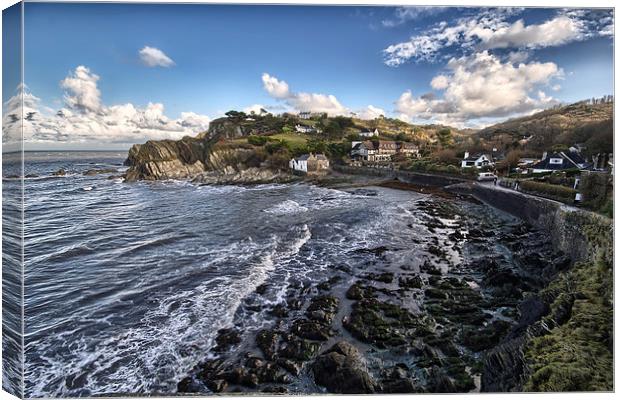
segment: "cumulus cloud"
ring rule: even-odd
[[[296,92],[290,91],[288,83],[280,80],[266,73],[262,74],[263,87],[271,97],[282,100],[291,108],[297,111],[307,111],[321,113],[326,113],[330,115],[344,115],[349,113],[348,109],[342,105],[334,95],[312,93]]]
[[[182,112],[179,118],[174,119],[166,116],[164,104],[150,102],[143,108],[130,103],[107,106],[102,104],[97,83],[99,77],[83,66],[79,66],[59,84],[65,91],[65,106],[56,111],[41,105],[41,101],[24,87],[19,87],[16,94],[4,103],[3,124],[3,142],[20,141],[22,129],[24,141],[33,143],[48,142],[94,143],[99,145],[107,143],[128,143],[139,142],[150,139],[178,139],[187,135],[194,135],[209,128],[210,117],[192,112]]]
[[[511,22],[507,21],[520,9],[488,9],[471,16],[459,18],[451,25],[444,21],[437,23],[429,29],[402,42],[391,45],[383,50],[385,65],[398,66],[410,60],[434,62],[442,58],[445,52],[465,54],[469,51],[478,51],[486,49],[535,49],[552,46],[556,46],[597,36],[608,35],[613,29],[612,10],[599,10],[595,12],[580,10],[564,10],[548,20],[541,23],[528,25],[521,19]]]
[[[451,59],[447,65],[449,73],[436,76],[431,82],[432,87],[443,92],[443,97],[421,96],[416,98],[411,91],[406,91],[395,101],[396,111],[414,119],[450,121],[457,124],[473,119],[506,117],[553,105],[557,101],[540,89],[550,85],[554,79],[563,77],[563,72],[555,63],[549,62],[512,63],[503,61],[486,50],[469,56]]]
[[[386,114],[385,110],[382,109],[378,107],[376,107],[372,105],[368,105],[366,108],[356,113],[358,118],[368,120],[370,120],[378,118],[381,116],[385,116]]]
[[[85,66],[79,66],[63,80],[61,81],[60,85],[65,91],[65,101],[69,107],[81,110],[87,112],[97,112],[101,109],[100,92],[97,86],[98,76],[94,74]]]
[[[144,65],[151,67],[170,67],[175,65],[175,62],[162,51],[160,49],[148,46],[146,46],[140,50],[139,53],[140,58]]]
[[[277,78],[271,76],[267,73],[263,73],[262,78],[264,88],[268,93],[271,96],[278,99],[283,99],[288,98],[291,94],[289,91],[289,86],[286,82],[278,80]]]

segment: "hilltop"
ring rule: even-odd
[[[594,154],[600,152],[613,152],[613,109],[614,105],[612,96],[607,96],[600,99],[595,99],[552,108],[528,116],[512,119],[490,126],[479,131],[475,136],[482,142],[502,149],[519,148],[527,152],[540,153],[554,147],[567,147],[579,142],[585,144],[587,154]]]

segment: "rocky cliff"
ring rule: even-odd
[[[548,233],[556,250],[569,256],[572,264],[541,265],[538,274],[546,283],[543,289],[526,297],[519,306],[520,323],[507,334],[499,345],[485,353],[481,385],[483,391],[580,391],[613,390],[613,221],[596,213],[567,207],[559,203],[515,192],[496,190],[478,185],[461,184],[453,186],[449,190],[472,195],[478,199],[507,212]]]
[[[234,142],[229,139],[245,135],[242,128],[222,122],[213,124],[209,131],[194,138],[188,137],[175,141],[171,140],[149,141],[143,144],[136,144],[130,149],[125,163],[129,168],[125,176],[126,181],[178,179],[191,179],[197,182],[218,184],[229,183],[251,183],[280,182],[293,179],[283,168],[282,162],[276,163],[264,149],[246,143]]]

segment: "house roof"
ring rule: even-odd
[[[561,153],[547,153],[546,158],[530,166],[534,169],[549,170],[564,170],[568,169],[579,168],[565,153],[559,152]],[[550,161],[552,158],[557,159],[562,159],[562,163],[551,163]]]
[[[470,157],[464,158],[464,161],[475,161],[479,159],[480,157],[485,156],[489,159],[491,158],[487,156],[487,155],[479,153],[475,154],[468,156]]]
[[[326,156],[322,154],[316,154],[316,159],[319,160],[328,160]]]
[[[419,147],[415,144],[410,142],[400,142],[401,149],[402,148],[416,149]]]
[[[563,154],[573,163],[577,165],[580,164],[586,164],[586,161],[579,152],[569,151],[567,152],[561,154]]]
[[[397,146],[397,143],[394,141],[383,141],[379,140],[381,141],[377,141],[379,149],[380,148],[394,148],[394,150]]]

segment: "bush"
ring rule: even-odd
[[[522,181],[519,185],[521,189],[529,192],[533,192],[544,196],[548,196],[561,199],[565,201],[572,202],[574,199],[577,192],[576,190],[563,186],[539,182],[531,181]]]
[[[247,139],[250,144],[257,146],[262,146],[266,144],[268,140],[268,138],[264,136],[250,135]]]

